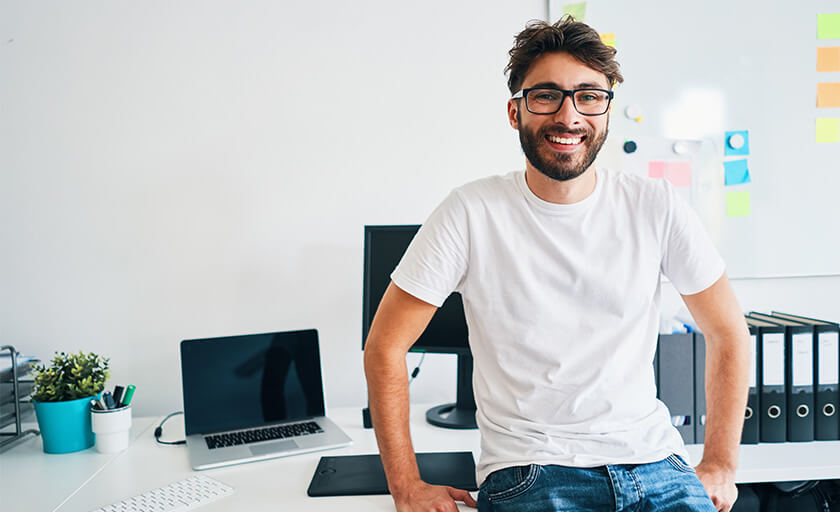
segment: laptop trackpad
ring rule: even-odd
[[[285,440],[252,446],[250,448],[251,453],[255,456],[259,456],[274,453],[276,453],[293,450],[298,448],[297,443],[293,440]]]

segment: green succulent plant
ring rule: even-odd
[[[73,400],[93,396],[103,391],[105,383],[109,376],[109,359],[103,357],[93,353],[84,354],[80,351],[76,354],[57,353],[51,362],[51,366],[42,365],[34,367],[34,376],[35,390],[31,398],[38,402],[56,402]]]

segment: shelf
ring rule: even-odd
[[[736,478],[736,483],[747,483],[831,479],[840,479],[840,441],[813,441],[815,442],[765,443],[750,445],[740,445],[739,462]],[[686,445],[693,466],[699,463],[702,457],[703,445]]]

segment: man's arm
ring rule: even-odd
[[[405,362],[406,353],[428,324],[437,308],[407,293],[392,283],[388,287],[374,317],[364,350],[364,365],[368,388],[371,416],[389,488],[398,511],[456,511],[455,499],[474,507],[476,503],[467,491],[425,484],[420,477],[409,432],[409,399],[407,369]]]
[[[705,388],[707,408],[706,433],[702,460],[696,468],[697,474],[718,510],[729,511],[737,497],[734,476],[738,461],[738,454],[748,392],[749,364],[749,333],[741,310],[728,279],[725,274],[708,289],[693,295],[682,295],[684,301],[706,340]]]

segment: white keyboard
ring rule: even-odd
[[[233,487],[203,475],[197,475],[171,484],[121,501],[98,509],[91,512],[175,512],[190,511],[196,508],[234,493]]]

